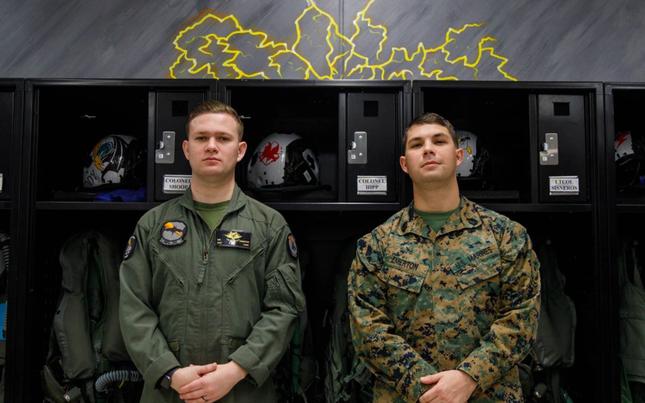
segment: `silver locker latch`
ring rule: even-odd
[[[558,152],[558,133],[545,133],[545,141],[543,145],[543,151],[540,151],[540,165],[559,165]]]
[[[155,150],[155,164],[173,164],[175,159],[175,137],[176,133],[173,131],[162,131],[162,139],[159,143],[159,148]]]
[[[352,148],[346,152],[348,152],[348,164],[367,164],[367,132],[363,131],[355,131],[354,134],[354,139],[352,142]]]

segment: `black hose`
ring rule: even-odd
[[[109,371],[103,374],[96,379],[95,384],[95,388],[96,392],[101,393],[107,392],[109,385],[114,383],[131,382],[141,382],[143,379],[141,375],[138,371],[134,370],[125,370],[115,370]]]

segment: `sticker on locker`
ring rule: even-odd
[[[387,176],[357,176],[357,195],[387,195]]]
[[[191,175],[164,175],[163,186],[163,193],[167,194],[182,193],[187,189],[188,189],[191,183]]]

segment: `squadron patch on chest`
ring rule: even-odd
[[[216,235],[216,247],[223,247],[245,249],[250,249],[251,245],[251,233],[249,232],[233,230],[217,230]]]
[[[185,241],[185,237],[187,233],[187,226],[184,222],[178,221],[168,221],[163,224],[161,231],[161,237],[159,241],[162,245],[169,246],[177,246],[183,244]]]

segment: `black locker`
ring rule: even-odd
[[[12,146],[15,100],[15,94],[12,88],[0,88],[0,199],[11,199],[12,176],[13,172],[10,165],[12,160]]]
[[[189,114],[191,110],[205,100],[207,95],[204,91],[180,92],[169,91],[156,93],[157,101],[154,153],[155,200],[167,200],[174,197],[183,192],[190,181],[190,167],[184,156],[181,145],[186,135],[185,125]]]
[[[399,147],[401,134],[397,129],[398,125],[397,112],[397,95],[393,93],[357,93],[349,92],[347,98],[347,201],[367,201],[392,202],[397,200],[398,185],[397,178]]]
[[[584,202],[588,200],[587,156],[588,155],[585,99],[583,95],[562,95],[540,94],[538,98],[538,142],[540,146],[538,159],[539,197],[539,202]]]

